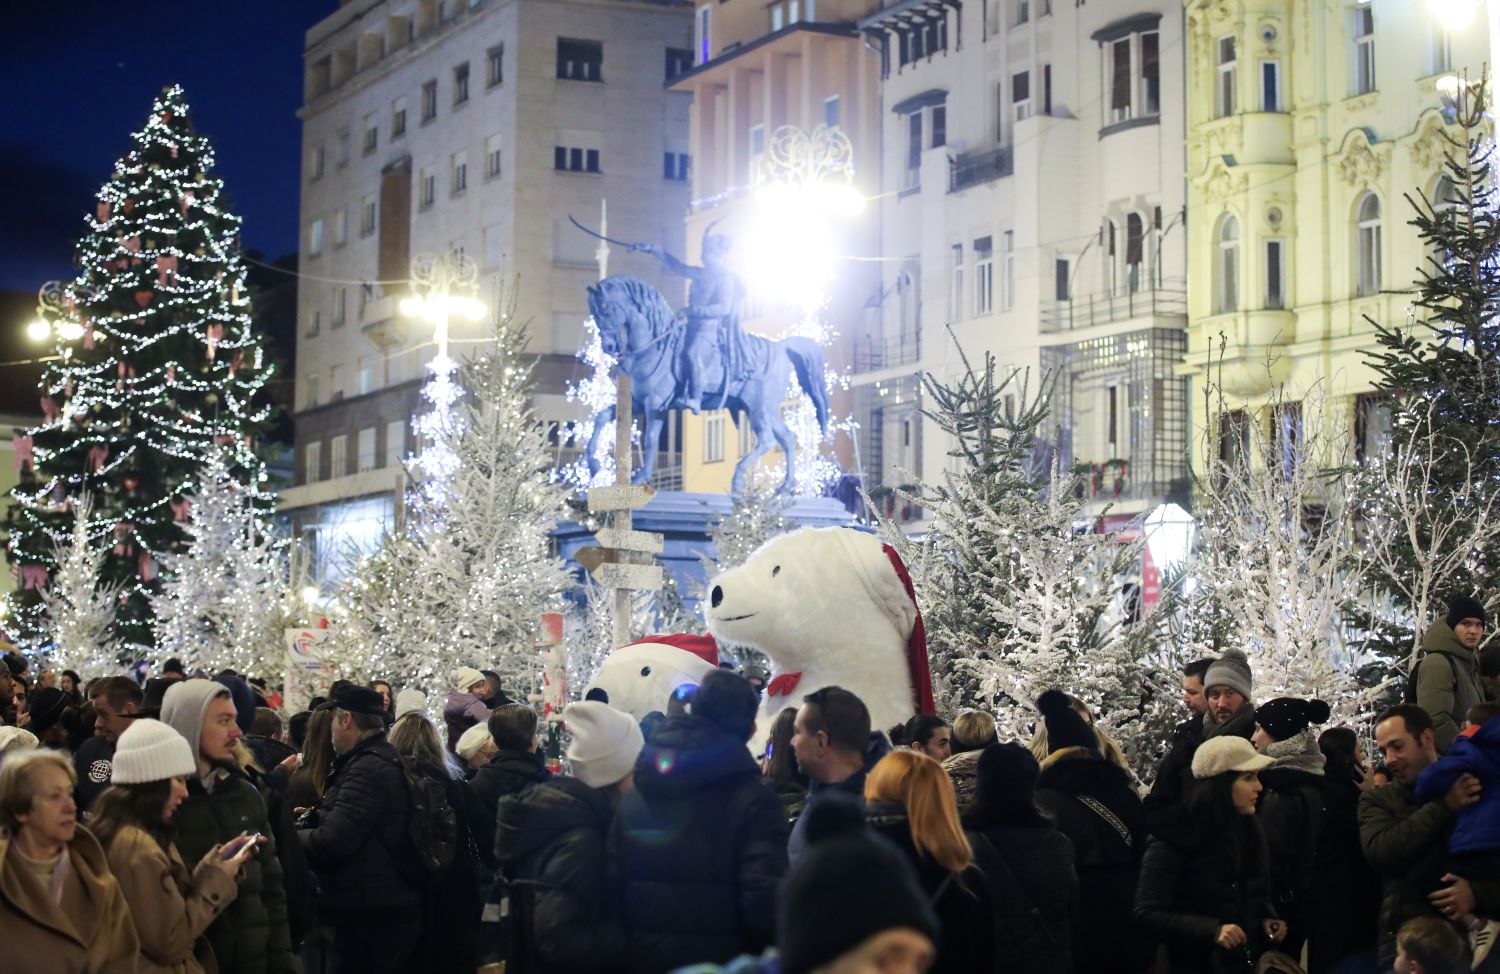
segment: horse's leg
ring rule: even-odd
[[[739,460],[733,474],[731,492],[737,496],[742,495],[746,487],[748,475],[755,465],[771,448],[773,440],[771,429],[774,415],[774,407],[769,408],[762,404],[758,404],[754,411],[747,409],[743,415],[742,422],[750,422],[756,441],[751,451]]]
[[[640,470],[633,479],[634,483],[642,484],[649,483],[653,472],[660,437],[666,414],[664,410],[654,409],[646,404],[643,408],[642,426],[643,430],[642,448],[643,462]]]
[[[586,465],[591,478],[597,475],[601,467],[597,454],[598,444],[604,428],[608,423],[613,422],[616,416],[616,405],[609,405],[599,411],[594,418],[592,431],[586,447]]]

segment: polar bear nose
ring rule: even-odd
[[[716,608],[720,605],[723,599],[723,592],[721,586],[715,585],[711,592],[711,607]]]

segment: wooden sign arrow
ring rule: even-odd
[[[663,551],[664,542],[662,534],[630,530],[619,530],[611,528],[597,530],[595,537],[601,547],[620,551],[639,552],[658,554]]]
[[[651,486],[642,484],[627,484],[592,488],[588,493],[588,508],[591,512],[604,511],[631,510],[645,506],[655,494],[655,490]]]
[[[590,573],[596,573],[600,565],[604,564],[610,553],[604,548],[597,546],[585,546],[578,549],[574,555],[574,559]]]
[[[661,567],[657,565],[649,565],[606,563],[599,566],[597,573],[600,584],[607,588],[641,590],[659,590],[663,585],[664,580]]]

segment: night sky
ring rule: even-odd
[[[154,96],[166,83],[184,86],[197,128],[210,138],[232,207],[244,219],[243,244],[271,259],[297,249],[300,121],[294,115],[301,103],[303,42],[306,30],[338,7],[338,0],[151,0],[131,4],[93,0],[6,3],[0,22],[6,38],[0,68],[6,123],[0,143],[0,287],[33,292],[45,280],[72,276],[72,251],[95,193],[129,145],[130,134],[143,124]]]

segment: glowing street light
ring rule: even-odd
[[[1453,32],[1465,30],[1472,25],[1480,8],[1485,4],[1486,0],[1427,0],[1427,6],[1430,13],[1446,30]]]

